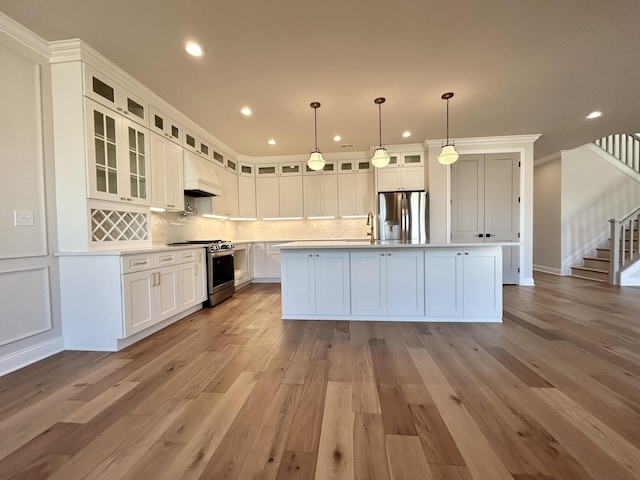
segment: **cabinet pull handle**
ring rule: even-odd
[[[157,285],[160,286],[161,282],[161,276],[159,272],[157,272]]]
[[[155,287],[156,285],[156,281],[155,272],[154,272],[150,275],[152,275],[152,287]]]
[[[200,275],[198,273],[198,265],[196,262],[195,267],[195,276],[196,276]]]
[[[147,265],[148,263],[148,261],[146,260],[142,261],[135,261],[130,263],[131,266],[138,266]]]

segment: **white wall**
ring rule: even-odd
[[[562,214],[562,238],[561,242],[562,274],[570,275],[570,266],[580,263],[582,256],[592,253],[596,246],[609,238],[609,219],[624,216],[640,204],[640,184],[604,159],[605,154],[588,145],[562,152],[561,170]]]
[[[52,253],[56,248],[56,237],[51,92],[51,81],[47,44],[12,20],[0,13],[0,169],[3,173],[0,177],[0,348],[0,375],[62,350],[60,303],[58,264]],[[20,217],[32,218],[32,225],[15,226],[16,211]]]
[[[534,220],[533,227],[534,231],[533,244],[533,261],[535,269],[551,273],[560,274],[561,270],[561,168],[560,152],[555,157],[546,159],[534,165]]]

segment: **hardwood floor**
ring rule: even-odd
[[[279,285],[252,285],[213,309],[205,309],[119,353],[64,352],[0,379],[0,479],[282,479],[587,480],[640,479],[640,289],[615,287],[582,279],[536,274],[536,287],[504,287],[504,324],[454,324],[281,321]]]

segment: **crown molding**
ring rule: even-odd
[[[47,59],[50,59],[50,50],[48,42],[5,14],[0,11],[0,32],[19,42]]]
[[[560,160],[562,155],[563,151],[559,151],[548,155],[534,160],[534,166],[538,166],[545,163],[556,160]]]
[[[467,146],[498,145],[533,143],[543,134],[528,134],[526,135],[513,135],[503,136],[481,137],[458,138],[453,139],[456,146]],[[424,144],[426,148],[441,148],[445,139],[438,139],[434,140],[426,140]]]

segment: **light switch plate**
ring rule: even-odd
[[[14,210],[14,226],[34,226],[35,222],[34,219],[34,212],[32,211]]]

